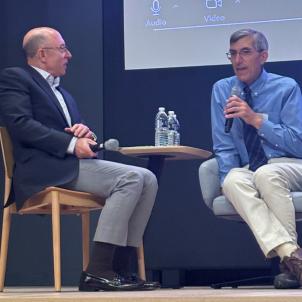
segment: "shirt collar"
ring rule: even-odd
[[[55,88],[59,86],[60,82],[60,77],[55,77],[53,76],[48,72],[44,70],[37,67],[31,65],[31,67],[32,67],[48,82],[50,86]]]
[[[253,95],[256,96],[257,96],[259,92],[262,88],[267,80],[268,74],[264,68],[263,68],[261,73],[259,77],[251,84],[249,86],[251,90]],[[237,84],[241,89],[243,92],[244,87],[247,86],[246,84],[242,82],[237,78]]]
[[[253,92],[257,92],[258,93],[261,89],[266,81],[268,76],[267,72],[263,69],[262,72],[258,78],[250,85],[249,86],[250,88]]]

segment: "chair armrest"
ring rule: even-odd
[[[219,170],[218,163],[215,157],[211,159],[206,161],[202,163],[199,169],[199,178],[202,195],[204,201],[208,207],[212,210],[213,204],[214,199],[219,196],[221,195],[220,183],[219,176]]]

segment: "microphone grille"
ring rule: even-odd
[[[240,97],[241,95],[241,91],[240,87],[236,86],[233,86],[231,90],[231,95],[237,96]]]
[[[105,150],[114,151],[120,150],[119,149],[119,141],[116,139],[110,139],[106,141],[105,140],[104,146]]]

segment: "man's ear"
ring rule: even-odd
[[[261,54],[261,62],[262,66],[267,60],[268,58],[268,51],[262,51]]]
[[[44,49],[40,48],[37,50],[37,56],[40,61],[44,63],[45,63],[46,59],[46,53]]]

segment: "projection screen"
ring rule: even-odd
[[[229,36],[235,31],[242,28],[251,28],[262,31],[267,37],[269,42],[269,61],[279,61],[302,60],[302,0],[296,0],[124,0],[124,35],[125,69],[142,69],[213,65],[229,64],[225,54],[229,47]]]

